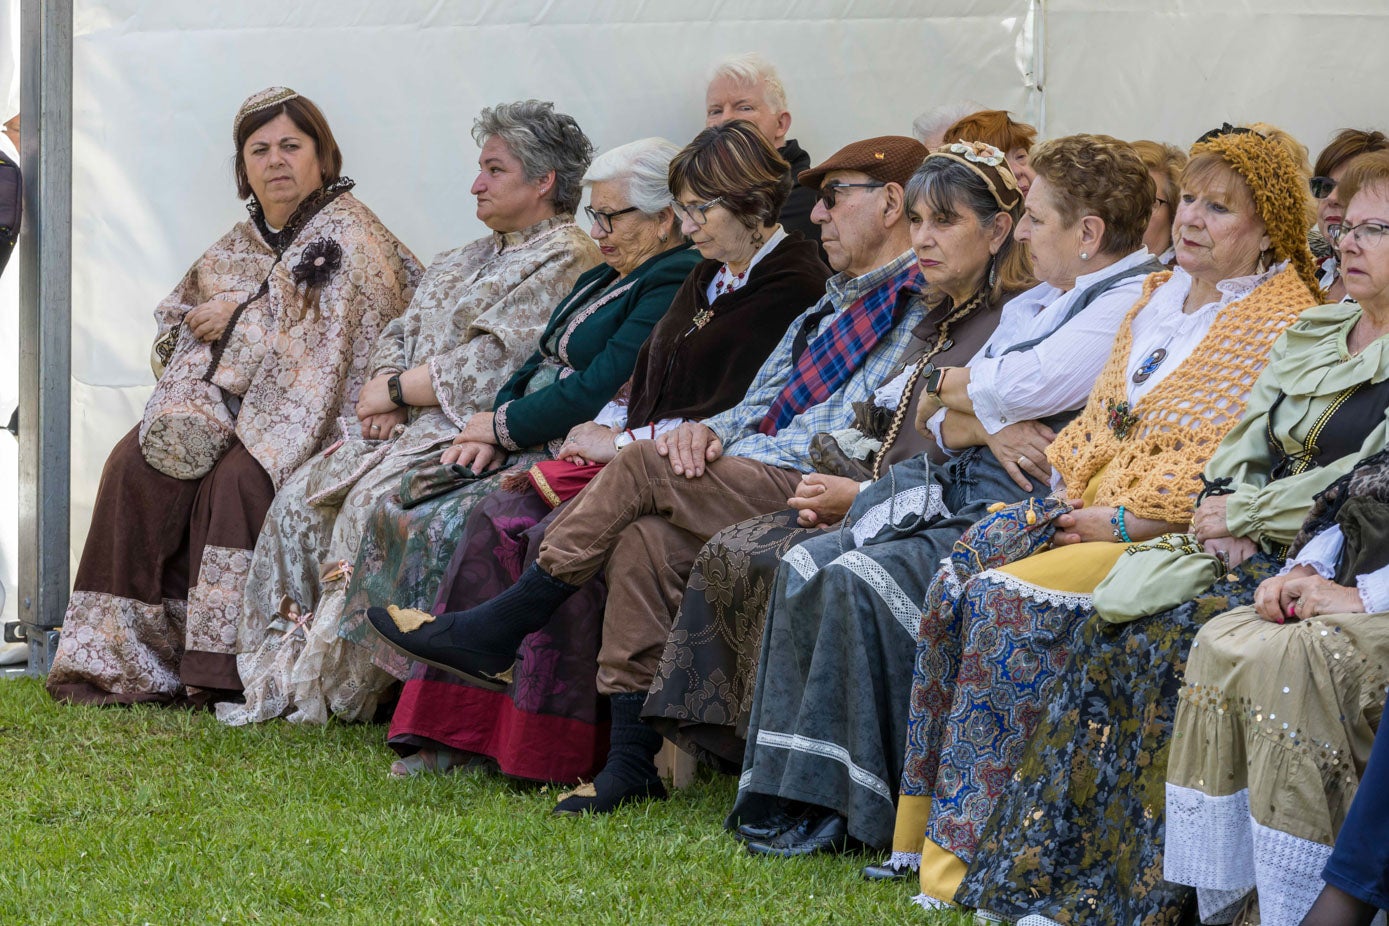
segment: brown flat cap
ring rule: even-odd
[[[852,143],[841,149],[821,164],[801,172],[797,178],[803,187],[818,189],[826,173],[838,170],[852,170],[862,172],[880,181],[896,183],[904,186],[929,153],[928,149],[914,138],[899,136],[881,136]]]

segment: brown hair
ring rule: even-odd
[[[1159,185],[1157,198],[1164,200],[1174,214],[1180,194],[1180,178],[1187,161],[1187,154],[1175,145],[1145,139],[1129,142],[1150,173],[1157,173],[1164,180]]]
[[[937,155],[927,158],[908,181],[905,192],[908,213],[927,211],[953,219],[968,211],[986,228],[992,227],[1000,214],[1010,215],[1014,231],[1023,213],[1023,200],[1019,197],[1010,210],[1003,210],[982,172],[954,159]],[[990,306],[999,306],[1008,294],[1015,294],[1036,285],[1028,252],[1010,231],[991,263],[995,279],[987,300]],[[933,306],[945,300],[945,294],[928,290],[927,298]],[[1005,161],[994,168],[1000,172],[1009,172]],[[985,279],[978,282],[981,287],[987,285],[987,269]]]
[[[1344,128],[1337,133],[1317,157],[1314,168],[1314,176],[1329,176],[1331,172],[1361,154],[1389,150],[1389,138],[1379,131],[1369,131],[1350,128]]]
[[[946,129],[942,139],[946,145],[962,140],[984,142],[998,148],[1006,154],[1019,147],[1030,151],[1037,135],[1036,129],[1031,125],[1013,120],[1008,112],[997,110],[984,110],[965,117]]]
[[[790,166],[750,123],[744,120],[732,121],[704,129],[671,160],[669,171],[669,187],[674,196],[686,191],[708,200],[718,198],[749,230],[774,224],[791,190]]]
[[[1065,225],[1071,227],[1083,216],[1094,215],[1104,222],[1105,227],[1100,247],[1101,253],[1118,257],[1128,255],[1140,247],[1151,216],[1156,196],[1155,185],[1144,163],[1128,143],[1106,135],[1079,134],[1046,141],[1031,156],[1031,167],[1056,189],[1055,204]]]
[[[244,150],[247,140],[258,130],[282,114],[287,115],[297,128],[313,140],[325,186],[340,179],[342,164],[342,154],[322,112],[310,99],[298,95],[277,105],[253,112],[245,117],[237,127],[235,138],[236,149],[234,164],[234,174],[239,198],[246,199],[253,195],[245,165]]]
[[[1389,150],[1374,150],[1356,156],[1349,163],[1340,183],[1342,201],[1348,204],[1357,193],[1368,188],[1389,193]]]

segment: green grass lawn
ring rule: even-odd
[[[391,758],[380,726],[295,727],[284,723],[227,729],[207,714],[155,708],[103,709],[61,707],[52,703],[36,680],[0,682],[0,780],[7,786],[0,863],[0,922],[81,924],[286,923],[919,923],[960,926],[973,920],[921,911],[908,903],[915,883],[866,883],[857,875],[865,856],[786,861],[750,858],[719,826],[735,792],[732,779],[707,777],[668,800],[631,807],[605,818],[555,818],[548,814],[555,795],[484,771],[398,781],[384,774]]]

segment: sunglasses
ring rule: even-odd
[[[1333,192],[1337,185],[1337,181],[1329,177],[1323,176],[1316,176],[1309,179],[1309,184],[1311,193],[1314,198],[1319,200],[1327,198]]]
[[[884,187],[886,184],[882,182],[860,183],[835,183],[825,184],[817,193],[817,197],[825,206],[828,211],[835,208],[837,201],[837,191],[856,188],[871,189]]]

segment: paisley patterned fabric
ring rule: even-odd
[[[1216,615],[1251,601],[1258,583],[1276,572],[1282,561],[1259,553],[1195,600],[1163,613],[1118,626],[1093,617],[1084,623],[1056,688],[1047,700],[1015,771],[980,837],[970,869],[955,897],[958,902],[1015,919],[1034,912],[1062,923],[1104,926],[1175,926],[1195,899],[1193,890],[1163,880],[1164,793],[1169,741],[1187,654],[1198,628]]]
[[[152,468],[142,454],[135,429],[117,445],[108,459],[48,687],[57,697],[92,703],[179,700],[191,686],[235,691],[239,687],[231,653],[252,549],[274,490],[327,440],[339,415],[351,413],[366,375],[372,343],[406,309],[419,279],[421,267],[405,246],[351,193],[338,189],[325,206],[323,192],[310,199],[280,235],[268,234],[256,210],[208,249],[155,311],[160,338],[178,331],[187,312],[215,297],[241,302],[265,285],[262,309],[218,343],[224,361],[208,386],[241,397],[233,437],[201,479],[177,479]],[[341,253],[338,269],[315,284],[293,280],[290,269],[309,243],[335,241]]]
[[[342,424],[342,444],[312,459],[282,486],[268,514],[251,567],[238,634],[238,667],[246,693],[246,706],[222,705],[218,717],[228,723],[248,723],[291,714],[301,720],[322,722],[330,705],[347,719],[367,719],[392,677],[371,664],[371,653],[338,637],[338,624],[343,618],[341,593],[327,599],[320,579],[324,563],[357,562],[361,540],[376,509],[397,492],[402,476],[414,468],[434,462],[475,411],[488,410],[498,389],[534,348],[553,310],[562,302],[581,273],[598,262],[596,244],[562,214],[515,233],[495,234],[439,256],[427,271],[410,306],[380,337],[369,362],[371,376],[427,365],[440,405],[412,409],[404,434],[386,441],[363,441],[355,416]],[[286,598],[312,619],[307,641],[289,641],[269,628]],[[304,702],[278,684],[279,649],[286,644],[304,649],[292,674]],[[449,554],[436,551],[441,569]]]

